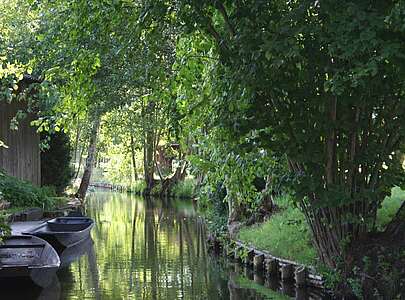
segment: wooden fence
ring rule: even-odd
[[[19,110],[26,111],[26,104],[22,102],[14,102],[10,104],[0,101],[0,140],[4,142],[9,148],[0,147],[0,168],[4,169],[6,173],[12,176],[29,181],[37,185],[41,185],[40,151],[39,146],[40,138],[36,131],[36,129],[30,125],[31,121],[34,120],[34,116],[30,114],[25,118],[19,121],[18,126],[18,130],[10,130],[10,122]]]

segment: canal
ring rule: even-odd
[[[9,297],[2,293],[7,299],[67,299],[71,300],[100,299],[116,300],[121,299],[244,299],[289,299],[284,296],[260,286],[253,290],[254,282],[235,270],[231,264],[209,254],[206,243],[206,230],[202,219],[198,215],[190,201],[177,200],[145,199],[134,195],[118,193],[98,191],[89,195],[86,210],[86,214],[95,220],[96,225],[92,231],[92,240],[80,246],[76,253],[67,253],[62,259],[64,266],[59,272],[54,284],[45,290],[16,289]]]

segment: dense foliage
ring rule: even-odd
[[[48,209],[53,207],[55,200],[56,193],[52,188],[42,187],[38,187],[22,180],[7,175],[2,171],[0,171],[0,191],[3,200],[11,203],[11,207],[37,207],[44,208]]]
[[[275,211],[274,197],[285,192],[293,194],[290,207],[298,207],[304,215],[320,260],[341,275],[342,293],[350,293],[354,285],[350,283],[362,261],[356,252],[359,240],[367,245],[375,235],[382,237],[378,242],[403,240],[403,201],[384,226],[377,223],[381,205],[393,186],[404,187],[405,103],[405,44],[404,1],[244,1],[216,0],[76,1],[35,1],[11,0],[1,16],[0,73],[2,97],[9,101],[15,96],[13,91],[25,72],[47,79],[39,83],[37,103],[52,103],[51,109],[44,109],[36,125],[42,130],[64,125],[75,144],[75,159],[79,149],[89,148],[82,182],[89,183],[93,165],[106,158],[108,172],[117,181],[122,173],[132,183],[143,176],[147,192],[159,190],[164,194],[186,177],[188,166],[201,192],[200,203],[207,210],[212,230],[219,232],[261,219]],[[158,160],[158,150],[176,144],[173,157],[176,167],[172,172]],[[89,136],[83,142],[81,128],[85,124]],[[97,157],[97,144],[106,157]],[[79,195],[84,196],[87,188],[81,186]],[[30,24],[30,30],[14,24]],[[17,14],[12,11],[18,6],[22,7]],[[22,42],[25,47],[14,47]]]
[[[58,194],[62,194],[73,178],[73,171],[71,165],[71,149],[69,137],[63,131],[57,132],[43,138],[43,139],[47,138],[47,144],[48,148],[41,153],[41,186],[53,186]]]

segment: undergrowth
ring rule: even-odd
[[[38,207],[48,209],[53,207],[57,204],[59,200],[54,189],[50,187],[39,187],[27,182],[5,174],[3,171],[0,171],[0,190],[1,198],[6,201],[10,203],[10,208],[23,207]]]
[[[287,204],[289,201],[289,196],[281,196],[277,198],[276,202],[280,210],[263,223],[247,227],[243,227],[240,231],[238,237],[241,241],[252,245],[259,249],[267,251],[276,256],[296,261],[303,264],[312,265],[316,265],[316,251],[311,242],[311,236],[309,227],[307,224],[304,216],[300,210]]]
[[[193,197],[195,188],[195,180],[192,178],[187,178],[183,181],[181,181],[177,183],[174,187],[171,192],[174,197],[181,198],[189,198]]]

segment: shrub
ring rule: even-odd
[[[44,186],[53,186],[58,194],[62,194],[73,178],[74,171],[70,164],[71,160],[71,148],[68,136],[63,132],[55,132],[49,136],[49,148],[41,153],[41,184]]]
[[[179,198],[189,198],[193,197],[194,193],[195,186],[195,182],[194,178],[188,178],[183,181],[178,182],[174,187],[172,190],[172,195]]]
[[[146,188],[146,184],[144,180],[139,180],[132,184],[130,188],[131,192],[138,194],[143,194],[143,193]]]
[[[160,195],[162,189],[162,185],[160,181],[158,182],[153,186],[151,192],[150,190],[150,194],[156,196]]]
[[[218,182],[215,189],[205,193],[201,193],[198,203],[199,209],[204,216],[207,222],[208,231],[214,236],[221,239],[227,235],[228,208],[227,204],[224,200],[226,192],[223,186],[222,182]]]
[[[11,207],[40,207],[51,208],[54,202],[54,198],[52,198],[56,196],[54,189],[49,187],[45,187],[43,188],[35,186],[30,183],[5,174],[3,171],[0,171],[0,191],[4,199],[5,200],[11,203]]]

